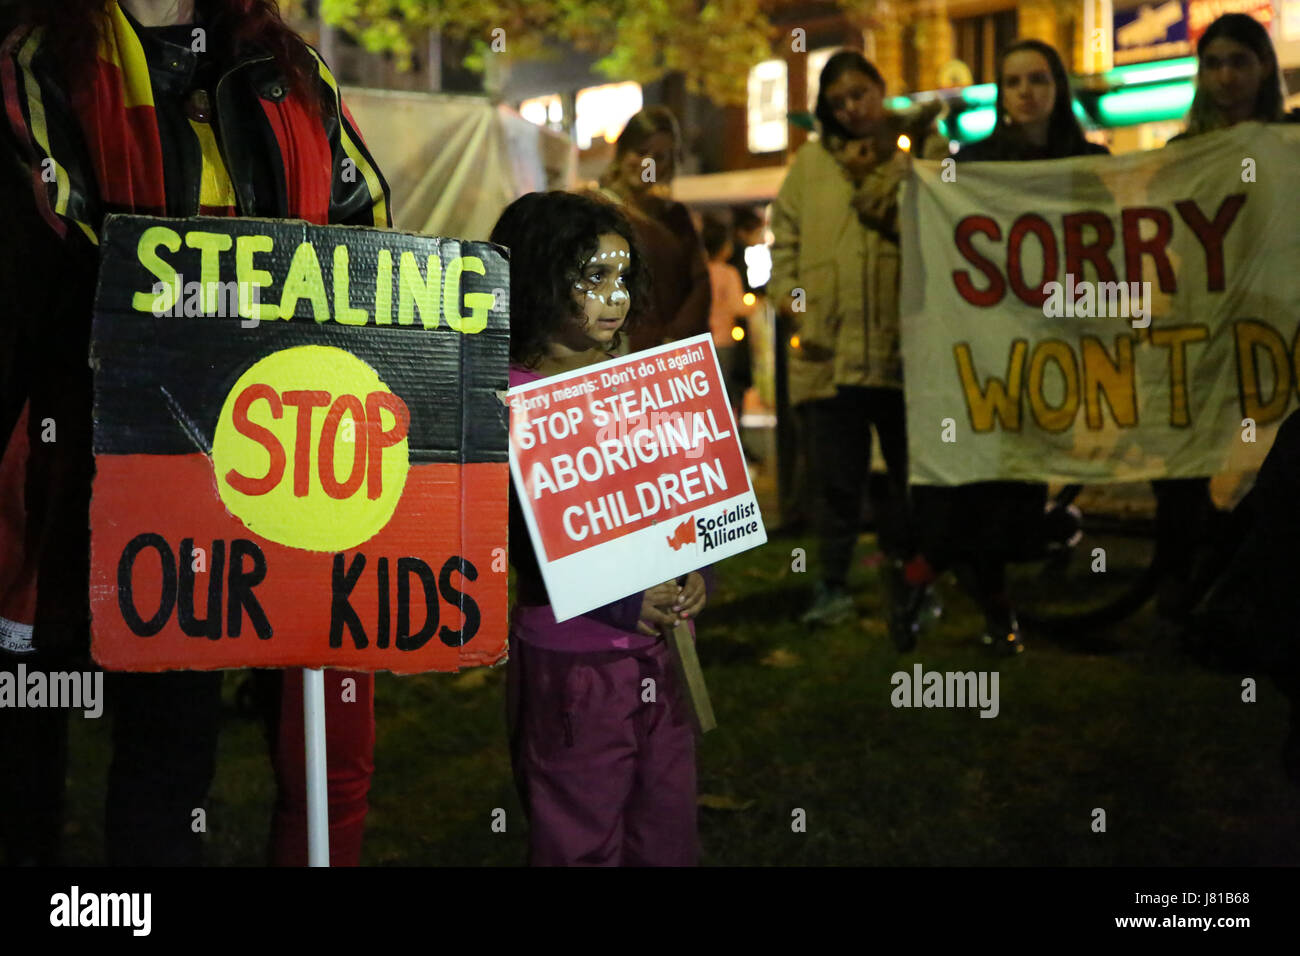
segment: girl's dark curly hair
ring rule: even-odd
[[[567,322],[582,321],[583,312],[572,295],[583,267],[597,251],[601,234],[616,233],[626,241],[631,252],[631,266],[624,276],[631,303],[628,317],[614,343],[616,349],[622,333],[630,329],[649,306],[650,275],[648,266],[629,220],[615,204],[590,196],[558,191],[528,193],[506,208],[492,230],[490,241],[510,249],[510,360],[531,368],[545,355],[548,343]]]

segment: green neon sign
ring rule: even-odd
[[[1097,114],[1105,126],[1129,126],[1147,122],[1180,119],[1185,115],[1190,107],[1195,91],[1194,83],[1185,81],[1165,84],[1145,88],[1115,91],[1101,95],[1097,102]]]

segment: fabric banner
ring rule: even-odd
[[[575,183],[576,149],[569,138],[531,123],[513,111],[477,96],[344,88],[344,98],[390,186],[393,199],[393,220],[396,229],[433,235],[455,235],[470,239],[487,239],[499,215],[510,202],[528,192],[571,188]]]
[[[913,482],[944,485],[995,479],[1106,482],[1214,475],[1257,468],[1300,391],[1300,225],[1297,221],[1299,126],[1250,123],[1143,153],[1024,163],[915,162],[903,196],[901,319],[910,460]]]
[[[498,246],[369,229],[254,219],[164,219],[113,215],[106,222],[93,327],[95,477],[90,511],[92,652],[105,669],[146,671],[238,667],[330,666],[407,673],[494,664],[506,652],[507,432],[502,395],[507,384],[509,265]]]

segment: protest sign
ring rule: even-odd
[[[912,481],[922,484],[948,484],[999,479],[1100,482],[1205,476],[1259,466],[1300,385],[1298,325],[1300,232],[1294,213],[1300,191],[1294,172],[1300,127],[1246,123],[1149,152],[1051,161],[959,164],[917,161],[903,196],[901,332]]]
[[[95,475],[91,507],[92,654],[107,669],[147,670],[301,666],[415,672],[494,663],[505,654],[507,481],[506,425],[508,264],[495,246],[367,229],[252,219],[161,219],[113,216],[104,229],[93,329]]]
[[[515,486],[557,620],[564,620],[766,542],[766,535],[709,335],[703,335],[510,389],[510,464]]]

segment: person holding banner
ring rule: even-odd
[[[697,571],[561,623],[555,619],[522,511],[511,489],[510,559],[517,572],[517,601],[511,616],[507,706],[512,765],[521,799],[530,820],[529,856],[531,865],[693,865],[697,862],[695,736],[661,630],[697,616],[707,599],[704,577]],[[511,308],[511,387],[613,358],[621,335],[648,309],[649,280],[634,229],[614,204],[564,192],[532,193],[509,205],[495,226],[490,241],[510,248]]]
[[[21,5],[19,23],[0,47],[0,84],[6,116],[0,127],[1,172],[9,222],[0,262],[23,264],[0,275],[18,352],[0,396],[20,395],[27,408],[25,436],[12,434],[14,407],[4,408],[4,473],[24,475],[25,501],[0,509],[0,551],[22,556],[0,568],[0,597],[20,586],[28,599],[3,603],[30,611],[25,621],[0,621],[5,650],[43,668],[73,658],[88,666],[88,515],[92,466],[92,379],[87,360],[100,231],[107,213],[304,219],[317,224],[390,225],[388,190],[341,100],[335,80],[320,57],[287,27],[267,0],[66,0],[57,4],[34,0]],[[116,718],[107,800],[108,861],[116,865],[194,865],[203,849],[192,816],[205,804],[214,769],[222,677],[220,671],[109,675],[106,691]],[[372,674],[329,671],[326,684],[332,858],[334,863],[359,863],[373,752]],[[280,864],[306,863],[306,804],[300,672],[269,671],[271,736],[279,793],[272,829],[272,858]],[[66,711],[50,710],[48,720],[64,722],[56,732],[16,739],[5,711],[0,735],[12,749],[0,774],[9,781],[52,779],[57,785],[27,793],[21,806],[6,802],[6,834],[36,818],[57,826],[60,820],[24,815],[26,802],[61,806],[64,773],[48,771],[62,750],[42,742],[50,736],[66,741]],[[355,702],[341,703],[344,678],[355,680]]]
[[[846,589],[847,575],[859,528],[862,496],[869,472],[872,426],[878,436],[889,474],[888,491],[873,502],[891,604],[890,629],[896,643],[905,648],[914,641],[915,619],[926,588],[907,584],[903,566],[916,555],[908,495],[908,473],[898,316],[899,256],[897,221],[898,192],[910,151],[931,159],[949,155],[947,140],[933,129],[934,110],[907,115],[890,113],[883,107],[884,81],[876,67],[858,53],[845,50],[832,55],[821,72],[816,114],[823,135],[799,149],[772,207],[772,274],[768,290],[797,331],[790,343],[788,370],[791,405],[800,407],[808,450],[819,546],[819,575],[812,604],[802,618],[808,624],[833,624],[853,615],[853,601]]]
[[[1046,529],[1047,485],[1035,482],[986,481],[954,486],[920,485],[912,489],[922,529],[923,547],[931,574],[954,565],[969,573],[969,587],[986,620],[982,642],[1008,654],[1020,653],[1024,648],[1019,622],[1006,586],[1006,563],[1038,556]],[[1030,161],[1109,154],[1107,147],[1087,141],[1073,110],[1073,100],[1062,59],[1050,45],[1034,39],[1023,39],[1005,48],[997,63],[996,123],[989,137],[963,147],[956,156],[957,161]]]
[[[1195,95],[1187,116],[1187,128],[1169,141],[1173,142],[1214,130],[1227,128],[1244,121],[1277,122],[1285,119],[1283,91],[1277,56],[1267,30],[1259,21],[1245,13],[1227,13],[1213,21],[1199,39],[1197,45],[1198,69]]]
[[[1266,28],[1246,13],[1228,13],[1214,20],[1197,42],[1198,68],[1196,90],[1187,118],[1186,130],[1170,139],[1169,144],[1248,121],[1277,122],[1288,119],[1283,112],[1283,96],[1277,57]],[[1209,477],[1160,479],[1151,481],[1156,500],[1156,552],[1154,561],[1158,614],[1173,628],[1181,628],[1200,593],[1192,586],[1194,567],[1209,561],[1217,528],[1222,522],[1210,492]]]

